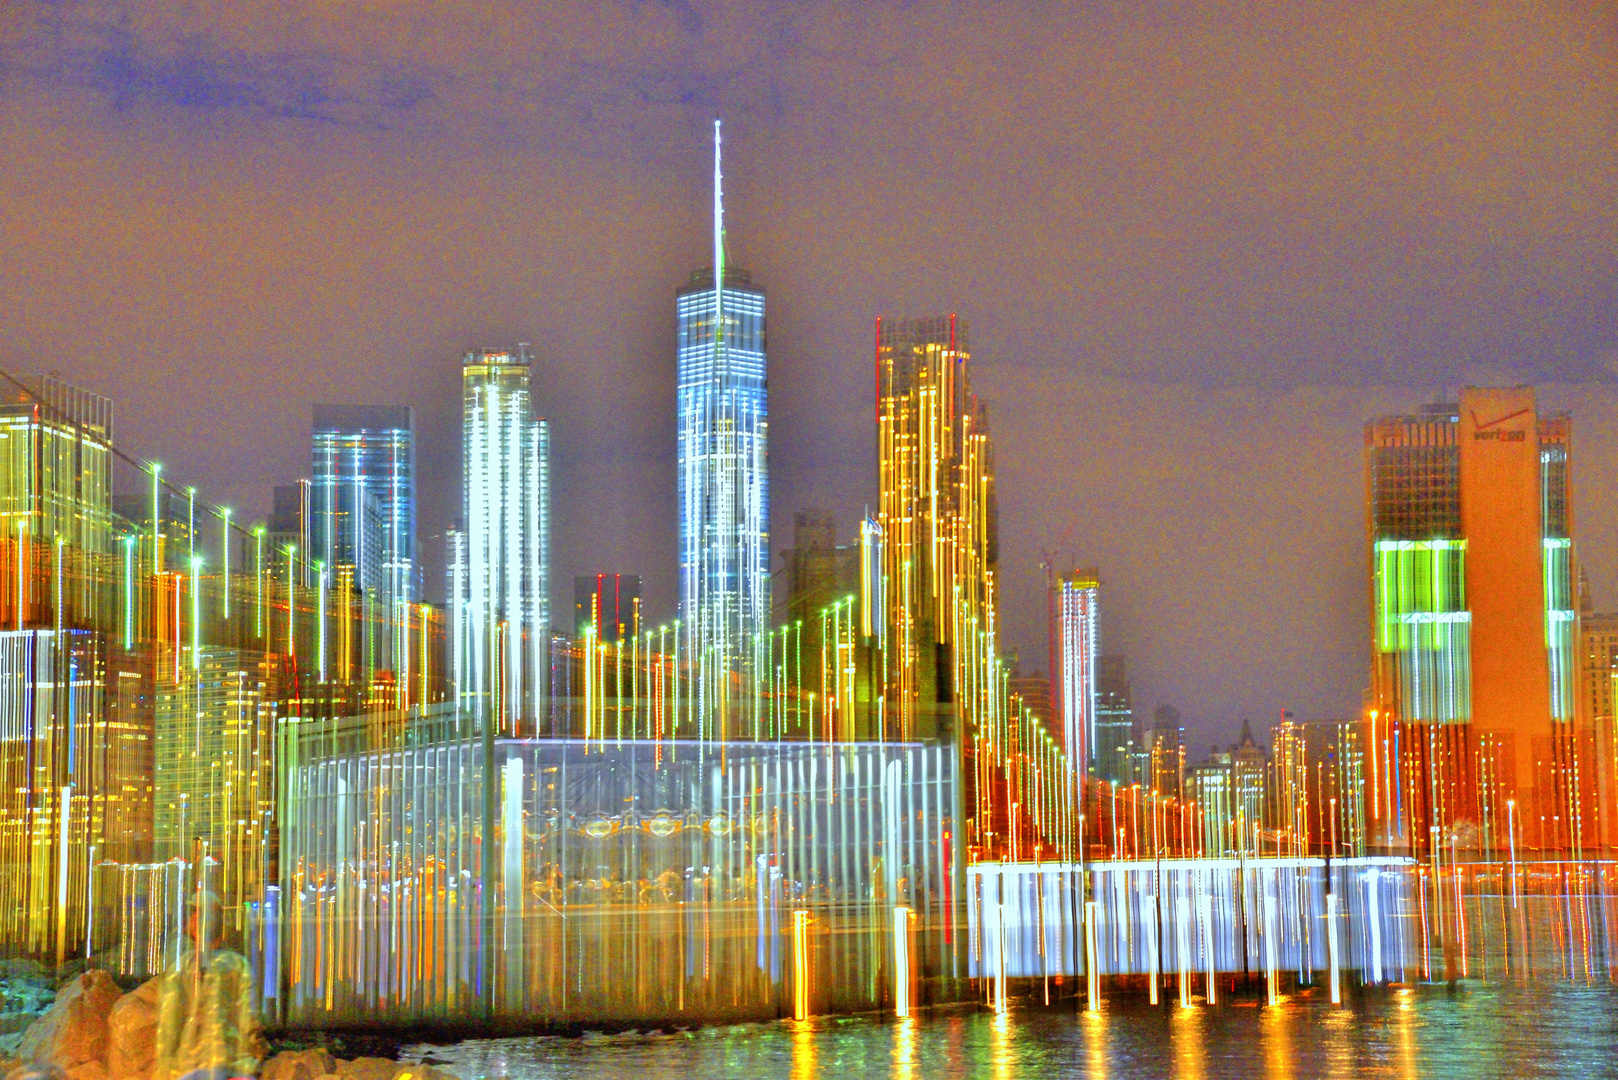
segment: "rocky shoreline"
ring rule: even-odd
[[[0,1026],[12,1030],[0,1036],[0,1080],[152,1080],[156,1070],[158,1014],[162,977],[147,980],[126,993],[107,972],[92,969],[69,979],[53,993],[43,970],[0,969]],[[396,1061],[402,1043],[385,1037],[285,1034],[270,1042],[255,1034],[262,1062],[255,1074],[262,1080],[460,1080],[431,1062],[412,1063]],[[353,1057],[334,1056],[333,1049]]]

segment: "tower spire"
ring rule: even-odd
[[[723,343],[725,323],[723,301],[724,279],[724,216],[723,209],[721,120],[717,117],[714,122],[713,237],[714,252],[713,261],[715,280],[715,328],[714,339],[716,352]]]

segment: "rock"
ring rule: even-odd
[[[57,1066],[66,1072],[85,1062],[100,1062],[105,1059],[108,1042],[108,1018],[113,1007],[123,994],[106,971],[92,970],[79,976],[62,987],[50,1009],[29,1027],[18,1050],[18,1056],[29,1061]]]
[[[402,1064],[396,1066],[396,1071],[390,1080],[460,1080],[456,1075],[428,1063],[420,1064]],[[497,1080],[506,1080],[503,1076]]]
[[[154,1063],[162,976],[150,980],[118,1000],[109,1013],[108,1033],[107,1072],[117,1080],[146,1080]]]
[[[301,1051],[284,1051],[268,1061],[260,1072],[261,1080],[316,1080],[336,1073],[337,1062],[325,1048],[317,1047]]]
[[[93,1061],[80,1064],[68,1070],[66,1075],[69,1080],[108,1080],[109,1074],[107,1069],[100,1061]],[[122,1076],[117,1080],[125,1080]]]
[[[378,1057],[361,1057],[347,1061],[339,1061],[336,1070],[337,1075],[345,1080],[392,1080],[402,1067],[398,1062]]]
[[[65,1070],[53,1065],[29,1063],[15,1068],[10,1072],[6,1074],[5,1080],[65,1080],[66,1076]]]

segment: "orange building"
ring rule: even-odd
[[[1456,402],[1425,406],[1417,415],[1374,419],[1365,428],[1373,656],[1371,698],[1367,709],[1368,841],[1374,847],[1448,856],[1492,856],[1514,844],[1520,849],[1579,851],[1595,836],[1595,761],[1591,723],[1575,705],[1578,661],[1569,476],[1570,419],[1566,414],[1540,414],[1532,388],[1468,388]]]

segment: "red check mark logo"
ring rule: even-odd
[[[1485,423],[1478,420],[1475,410],[1470,410],[1476,430],[1485,430],[1499,425],[1530,412],[1530,408],[1523,408]]]

